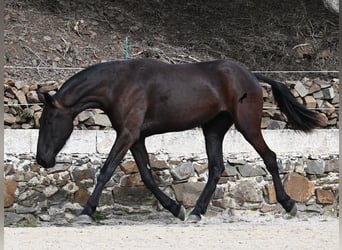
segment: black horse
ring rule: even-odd
[[[224,169],[222,142],[225,134],[233,123],[262,158],[273,179],[277,200],[288,213],[296,214],[296,203],[286,194],[279,175],[275,153],[266,145],[261,132],[261,123],[263,103],[262,89],[258,82],[260,80],[270,84],[276,101],[282,112],[286,115],[288,122],[294,129],[307,132],[324,124],[319,114],[298,103],[287,87],[283,84],[258,74],[253,74],[234,62],[223,60],[190,64],[173,65],[149,59],[138,59],[134,60],[116,61],[93,65],[71,77],[53,97],[48,94],[39,94],[41,100],[45,105],[41,118],[37,151],[37,162],[45,168],[52,168],[55,164],[55,157],[65,144],[73,129],[73,119],[82,111],[89,108],[100,108],[107,114],[117,134],[116,140],[99,174],[95,188],[82,212],[83,217],[90,218],[97,206],[103,188],[129,149],[137,164],[143,181],[163,206],[182,221],[186,216],[184,207],[161,191],[151,175],[149,159],[145,144],[145,138],[155,134],[190,129],[200,125],[203,130],[208,159],[209,177],[206,185],[190,215],[191,220],[201,220],[201,214],[205,213],[220,176]]]

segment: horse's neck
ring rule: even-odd
[[[97,98],[97,93],[96,95],[97,90],[95,85],[90,83],[79,81],[82,79],[74,79],[73,81],[67,82],[62,87],[56,94],[55,97],[61,104],[63,106],[70,110],[73,116],[75,116],[81,112],[86,109],[93,108],[103,108],[100,102],[100,98]]]

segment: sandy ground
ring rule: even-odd
[[[242,249],[246,250],[279,249],[299,249],[303,250],[326,249],[332,250],[339,249],[339,231],[338,218],[329,218],[289,219],[278,218],[273,220],[257,219],[233,222],[217,219],[203,220],[199,223],[195,224],[183,222],[160,223],[146,222],[137,222],[112,225],[88,225],[68,227],[58,227],[54,226],[31,228],[5,228],[5,250],[38,250],[61,249],[65,250],[112,249],[194,249]]]

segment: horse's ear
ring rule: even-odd
[[[48,105],[53,107],[55,106],[54,104],[54,100],[52,96],[50,94],[46,93],[37,92],[39,100],[46,105]]]
[[[50,94],[49,96],[49,93],[43,93],[38,91],[38,94],[37,92],[39,100],[46,105],[48,105],[53,106],[53,98]]]

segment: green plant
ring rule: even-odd
[[[92,216],[93,218],[97,223],[101,221],[106,219],[105,215],[98,211],[95,211],[93,215]]]
[[[21,221],[16,224],[17,227],[35,227],[39,226],[34,222],[29,220],[24,219],[26,220]]]
[[[33,119],[33,114],[32,113],[27,111],[28,110],[24,110],[20,113],[20,117],[23,119],[28,119],[26,120]]]
[[[7,62],[7,64],[10,60],[11,55],[10,54],[9,52],[5,52],[4,58],[5,56],[5,62]]]

